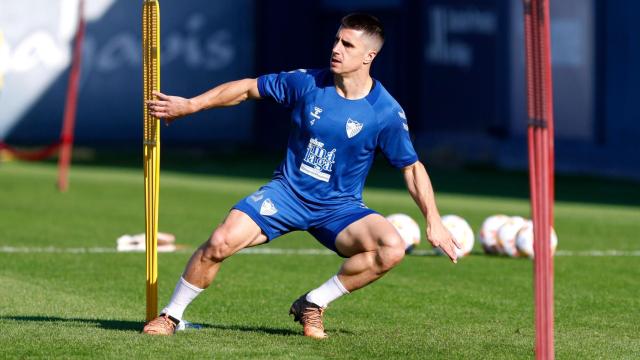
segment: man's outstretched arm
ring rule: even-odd
[[[452,237],[450,233],[442,223],[435,201],[434,193],[430,179],[424,166],[419,160],[413,164],[402,168],[403,175],[409,192],[425,217],[427,228],[426,230],[427,238],[432,245],[441,248],[450,258],[454,263],[457,262],[455,247],[461,248],[460,244]]]
[[[153,92],[157,99],[146,101],[151,115],[165,120],[167,124],[180,117],[188,115],[203,110],[212,108],[234,106],[248,99],[260,99],[257,83],[257,79],[252,79],[251,78],[228,82],[220,85],[202,94],[190,99],[184,98],[177,96],[171,96],[158,92]]]

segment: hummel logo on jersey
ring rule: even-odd
[[[399,111],[398,114],[401,118],[405,120],[407,119],[405,114],[404,109],[403,111]]]
[[[355,136],[362,130],[363,124],[356,121],[350,118],[348,118],[346,125],[346,130],[348,138],[351,138]]]
[[[323,109],[319,107],[315,106],[313,112],[310,112],[310,115],[315,118],[310,121],[310,125],[314,125],[316,119],[320,120],[320,113],[322,113]]]
[[[264,195],[263,196],[264,190],[262,190],[255,192],[250,198],[255,202],[257,202],[263,199]]]
[[[260,214],[264,216],[270,216],[276,214],[278,211],[274,204],[273,203],[270,199],[266,199],[262,204],[260,210]]]

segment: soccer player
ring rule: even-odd
[[[461,247],[443,225],[435,201],[431,182],[411,143],[405,112],[381,84],[370,76],[370,67],[385,41],[382,25],[375,17],[364,14],[350,14],[343,18],[335,38],[328,69],[291,71],[225,83],[191,99],[155,93],[157,100],[148,101],[149,113],[170,123],[180,117],[210,108],[232,106],[248,99],[271,98],[291,110],[291,129],[286,157],[275,172],[271,181],[233,206],[225,220],[193,254],[177,284],[169,303],[157,318],[146,324],[143,333],[168,335],[173,334],[186,308],[196,296],[211,284],[224,260],[241,249],[265,243],[294,230],[306,230],[325,246],[346,259],[337,274],[293,302],[289,312],[303,327],[303,335],[319,339],[326,338],[322,318],[324,311],[331,302],[377,280],[401,261],[405,253],[405,246],[397,231],[383,216],[366,206],[362,201],[363,186],[377,150],[381,151],[391,164],[402,171],[408,190],[423,214],[427,225],[427,239],[446,253],[455,264],[456,258],[454,247]]]

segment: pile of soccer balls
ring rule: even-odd
[[[489,254],[506,255],[510,257],[534,257],[533,236],[533,225],[532,221],[519,216],[493,215],[484,220],[478,235],[479,241],[485,253]],[[466,220],[456,215],[444,215],[441,220],[445,226],[463,248],[455,250],[459,259],[467,255],[472,251],[475,240],[474,232]],[[406,253],[411,253],[421,240],[421,231],[417,221],[405,214],[393,214],[386,217],[397,230],[405,242]],[[554,229],[552,227],[550,237],[552,255],[557,247],[558,239]],[[441,249],[435,248],[436,253],[442,254]]]
[[[479,235],[479,240],[486,254],[503,254],[512,257],[534,257],[534,250],[533,221],[518,216],[495,215],[488,217],[483,223]],[[558,243],[558,239],[555,230],[551,227],[550,241],[551,251],[554,255]]]

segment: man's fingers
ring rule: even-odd
[[[153,94],[154,95],[159,99],[164,100],[168,100],[169,98],[169,96],[162,93],[158,91],[154,91]]]
[[[166,118],[170,115],[168,113],[160,111],[154,111],[150,112],[151,115],[157,118]]]
[[[168,125],[176,119],[176,113],[179,112],[179,102],[180,98],[171,96],[164,94],[159,91],[153,91],[152,95],[153,94],[157,99],[147,100],[146,103],[148,105],[149,113],[152,116],[164,120],[166,126]]]
[[[457,263],[457,256],[453,243],[453,241],[442,241],[428,239],[431,242],[432,246],[440,248],[450,259],[453,263]],[[453,239],[452,237],[449,239]]]
[[[168,106],[164,104],[150,104],[149,107],[150,110],[155,111],[159,111],[164,110],[165,112]]]
[[[444,244],[440,246],[440,247],[451,260],[453,263],[457,263],[457,256],[455,251],[451,245],[449,244]]]
[[[451,237],[451,238],[453,242],[458,249],[462,249],[462,244],[461,244],[453,237]]]
[[[162,100],[149,100],[148,99],[147,104],[157,106],[168,106],[170,105],[170,101]]]

